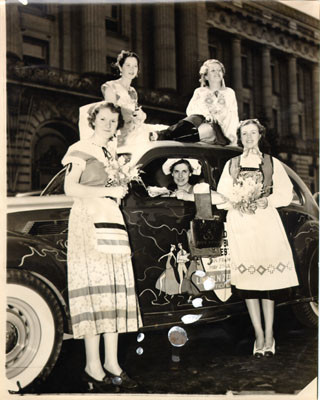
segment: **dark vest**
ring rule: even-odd
[[[263,154],[263,158],[260,165],[260,169],[263,175],[263,182],[264,192],[263,197],[267,197],[272,193],[273,187],[272,174],[273,176],[273,161],[272,156],[267,154]],[[235,182],[239,175],[240,171],[240,155],[231,159],[229,167],[229,172]]]

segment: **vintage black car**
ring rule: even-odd
[[[187,232],[195,213],[195,203],[181,201],[174,197],[157,196],[149,197],[146,186],[168,187],[172,176],[164,174],[161,167],[168,158],[197,159],[201,165],[201,174],[195,178],[199,182],[207,182],[215,190],[224,165],[228,159],[240,153],[241,148],[163,141],[136,148],[132,155],[129,149],[122,151],[144,170],[142,177],[144,184],[134,183],[122,203],[122,208],[129,234],[133,255],[133,262],[136,286],[142,313],[144,329],[179,326],[187,330],[190,323],[196,324],[221,320],[246,311],[244,302],[230,292],[230,268],[228,260],[228,241],[226,236],[217,250],[219,257],[211,257],[207,254],[197,258],[189,257],[183,261],[185,270],[183,277],[174,272],[177,283],[175,293],[167,293],[165,288],[161,286],[161,279],[166,269],[166,255],[170,252],[171,245],[175,245],[175,256],[181,248],[190,254]],[[72,200],[63,194],[64,169],[48,185],[39,196],[9,198],[8,206],[7,295],[7,322],[6,371],[9,390],[16,391],[48,376],[58,358],[64,336],[71,333],[68,306],[66,268],[68,218]],[[285,165],[294,187],[294,198],[289,206],[279,209],[280,214],[293,250],[300,286],[287,290],[287,295],[283,302],[276,305],[292,304],[298,320],[310,326],[316,326],[318,317],[318,207],[309,190],[295,172]],[[185,289],[180,278],[184,278],[192,263],[194,274],[189,274],[189,290]],[[213,206],[213,214],[222,213]]]

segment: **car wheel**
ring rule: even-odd
[[[318,323],[319,312],[318,307],[318,302],[313,301],[313,302],[300,303],[293,305],[293,309],[296,316],[299,321],[304,325],[312,328],[317,327]],[[310,259],[309,264],[309,268],[307,278],[308,282],[306,282],[309,288],[310,296],[318,294],[318,248],[313,248]]]
[[[6,324],[7,328],[6,335],[6,373],[8,388],[10,392],[17,392],[32,383],[38,382],[48,376],[55,364],[61,349],[63,334],[63,315],[59,304],[55,296],[50,289],[39,279],[26,271],[18,270],[8,270],[7,275],[7,301]]]

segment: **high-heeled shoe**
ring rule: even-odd
[[[97,380],[84,371],[82,375],[82,379],[84,383],[86,383],[88,387],[88,391],[92,391],[104,393],[108,392],[108,389],[110,389],[112,382],[109,376],[105,376],[102,381]]]
[[[256,340],[254,343],[253,353],[254,357],[259,358],[260,358],[264,356],[264,349],[262,348],[263,349],[258,349],[256,344]]]
[[[136,381],[129,377],[125,371],[122,371],[120,375],[116,375],[110,372],[104,368],[107,377],[109,377],[113,385],[118,386],[129,389],[133,389],[138,387],[138,383]]]
[[[264,347],[264,355],[267,357],[273,357],[275,354],[275,339],[273,339],[273,342],[271,346],[269,347]]]

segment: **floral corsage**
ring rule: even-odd
[[[131,166],[129,160],[128,162],[125,156],[121,156],[117,159],[109,160],[108,164],[105,168],[106,174],[107,172],[107,177],[105,182],[105,186],[109,187],[120,186],[126,186],[133,181],[140,183],[143,183],[140,175],[141,173],[139,166]]]
[[[247,177],[245,178],[241,177],[237,179],[236,183],[234,183],[232,192],[229,198],[230,203],[232,204],[233,208],[239,211],[244,214],[254,214],[258,207],[256,202],[262,195],[264,193],[263,188],[263,184],[252,177]]]

